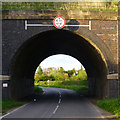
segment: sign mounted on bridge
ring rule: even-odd
[[[8,83],[3,83],[3,87],[5,88],[8,87]]]
[[[64,27],[65,25],[65,19],[63,17],[59,16],[55,17],[55,19],[53,20],[53,24],[56,28],[60,29]]]
[[[57,29],[61,29],[65,26],[69,27],[88,27],[90,31],[91,29],[91,22],[90,20],[88,25],[84,25],[72,24],[67,24],[65,25],[65,19],[63,17],[59,16],[55,17],[55,19],[53,20],[53,24],[31,24],[27,22],[29,21],[25,20],[25,30],[28,30],[28,27],[51,27],[55,26]]]

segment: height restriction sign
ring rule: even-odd
[[[53,19],[53,24],[56,28],[60,29],[64,27],[65,25],[65,19],[63,17],[59,16],[57,17],[55,17],[54,21]]]

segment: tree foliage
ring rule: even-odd
[[[54,68],[48,68],[44,71],[42,70],[40,66],[39,65],[37,72],[36,77],[35,75],[35,80],[36,82],[43,81],[49,81],[47,80],[54,81],[58,81],[56,80],[61,81],[71,81],[69,80],[74,81],[83,80],[87,80],[87,75],[85,70],[83,70],[83,66],[81,66],[81,69],[77,71],[77,70],[74,69],[66,71],[61,67],[57,69],[53,67]]]
[[[38,66],[37,74],[42,75],[43,72],[41,66]]]

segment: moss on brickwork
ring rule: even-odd
[[[69,2],[71,3],[67,2],[3,2],[2,7],[3,10],[24,10],[22,9],[27,10],[40,10],[42,9],[47,10],[45,9],[49,10],[47,9],[52,10],[83,10],[98,11],[117,11],[118,7],[118,2],[112,2],[114,3],[108,2]]]
[[[89,19],[94,20],[117,20],[117,12],[105,11],[88,11],[72,10],[5,10],[4,12],[3,10],[2,18],[5,19],[54,19],[56,15],[57,16],[60,15],[64,17],[66,19],[81,19],[88,20],[86,19],[91,20]]]

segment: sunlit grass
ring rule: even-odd
[[[107,110],[107,111],[120,117],[120,98],[112,98],[114,99],[109,99],[99,100],[96,102],[98,106],[105,110]]]
[[[47,81],[43,81],[35,82],[36,87],[37,86],[48,87],[58,88],[62,88],[74,90],[79,93],[83,93],[88,92],[87,80],[81,80],[83,81],[78,80],[74,80],[72,81],[51,81],[48,83]]]
[[[70,89],[75,91],[79,93],[84,93],[88,92],[88,87],[87,86],[83,86],[73,85],[42,85],[42,87],[47,87],[60,88]]]

